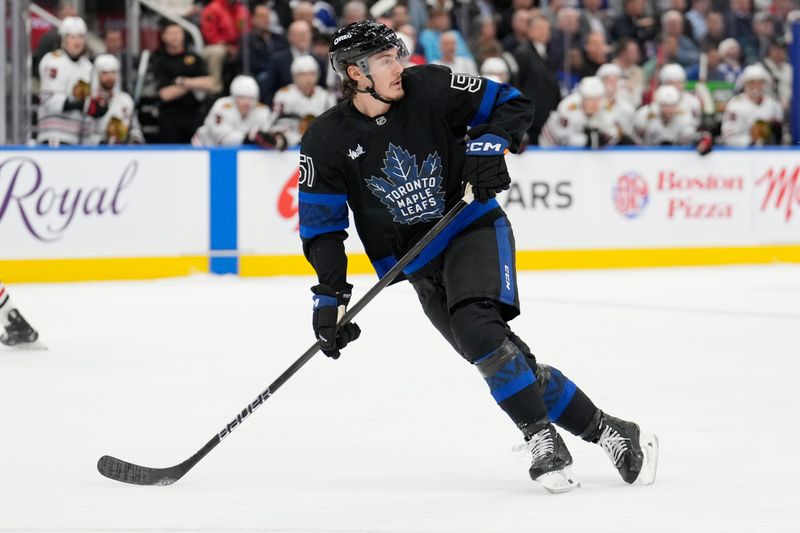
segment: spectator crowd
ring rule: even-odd
[[[704,154],[714,142],[735,146],[787,143],[793,72],[786,55],[793,22],[800,19],[796,0],[406,0],[272,0],[267,2],[227,0],[171,0],[202,33],[204,47],[191,47],[184,25],[167,18],[160,23],[160,45],[141,70],[147,79],[126,79],[127,52],[122,29],[110,27],[101,32],[106,52],[91,59],[87,46],[87,25],[68,3],[60,7],[61,27],[43,38],[34,56],[34,70],[39,79],[38,142],[47,144],[188,143],[203,146],[249,144],[280,149],[297,145],[308,124],[340,99],[340,81],[329,65],[330,36],[341,25],[372,18],[394,29],[409,49],[406,65],[441,64],[460,74],[479,75],[515,86],[535,104],[535,119],[528,132],[529,145],[599,147],[619,144],[694,145]],[[145,136],[139,121],[141,91],[132,95],[136,86],[150,88],[157,128]]]

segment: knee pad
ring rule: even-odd
[[[451,312],[450,325],[455,340],[463,356],[472,362],[497,349],[507,340],[506,331],[507,327],[495,303],[489,300],[472,300],[457,307]]]
[[[506,338],[499,347],[475,361],[475,365],[486,381],[492,395],[496,402],[499,403],[528,387],[536,383],[536,376],[527,362],[525,357],[514,343]]]

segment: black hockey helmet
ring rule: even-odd
[[[375,54],[394,48],[398,48],[398,58],[403,59],[409,55],[406,46],[393,30],[382,24],[369,20],[352,23],[345,27],[339,29],[333,34],[329,57],[331,65],[343,80],[347,80],[347,66],[356,65],[368,75],[367,58]]]

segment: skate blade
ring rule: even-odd
[[[640,432],[640,444],[643,454],[643,459],[642,470],[634,483],[641,485],[652,485],[655,481],[659,452],[659,444],[658,439],[655,434],[643,432]]]
[[[560,470],[546,473],[538,477],[535,481],[539,482],[546,491],[555,494],[568,492],[581,486],[574,475],[570,466],[568,466]]]
[[[4,348],[8,350],[23,351],[41,351],[48,350],[48,347],[39,341],[38,340],[31,342],[20,343],[10,346],[4,345],[0,345],[0,347]]]

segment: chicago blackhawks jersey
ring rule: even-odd
[[[277,118],[271,131],[282,133],[287,140],[289,146],[296,146],[312,121],[336,104],[336,98],[329,92],[323,88],[316,86],[310,96],[304,95],[295,84],[291,84],[278,91],[274,98],[273,105],[273,115]]]
[[[666,122],[660,112],[660,106],[656,103],[652,103],[637,110],[634,121],[634,128],[637,140],[640,144],[649,146],[668,145],[686,145],[692,141],[697,132],[696,124],[691,112],[679,107],[676,113]]]
[[[84,144],[94,145],[101,144],[125,144],[130,142],[140,144],[144,143],[144,138],[137,118],[134,114],[134,101],[128,93],[121,91],[115,91],[108,103],[108,111],[100,117],[91,119],[91,132]]]
[[[197,131],[191,142],[196,146],[240,146],[251,132],[268,131],[272,123],[272,116],[269,109],[264,105],[259,103],[243,118],[236,105],[233,97],[222,97],[215,102],[204,123]]]
[[[352,212],[357,232],[378,275],[383,276],[462,196],[462,173],[465,157],[465,134],[468,127],[490,123],[506,131],[512,139],[510,150],[517,151],[522,136],[532,122],[534,106],[514,88],[484,78],[451,73],[445,66],[425,65],[407,68],[402,75],[404,98],[392,104],[387,114],[371,117],[361,114],[349,100],[341,102],[313,122],[301,141],[299,192],[300,233],[305,254],[317,272],[319,281],[339,290],[345,287],[346,258],[343,244],[349,224],[348,205]],[[427,265],[445,249],[453,237],[468,227],[489,224],[504,213],[495,199],[485,203],[473,202],[403,271],[408,276],[421,275]]]
[[[721,139],[724,144],[731,146],[746,147],[760,140],[753,133],[754,126],[758,122],[763,122],[768,124],[783,121],[783,111],[778,101],[768,95],[764,95],[760,103],[755,102],[743,93],[732,98],[726,106],[721,125]]]
[[[616,144],[619,139],[619,133],[611,114],[602,108],[596,113],[590,116],[584,112],[581,95],[575,92],[564,99],[550,115],[540,135],[539,146],[560,146],[584,147],[590,145],[590,138],[589,131],[594,130],[606,138],[605,144]]]
[[[606,99],[603,105],[617,129],[620,137],[624,137],[633,138],[633,121],[636,110],[630,102],[623,98],[616,97],[613,101]]]
[[[64,111],[64,102],[71,101],[88,100],[89,96],[92,71],[92,63],[85,55],[73,60],[64,50],[59,49],[46,54],[39,64],[40,80],[40,104],[38,110],[38,142],[56,144],[63,143],[76,145],[81,143],[86,135],[90,133],[91,126],[84,112],[79,109]]]

